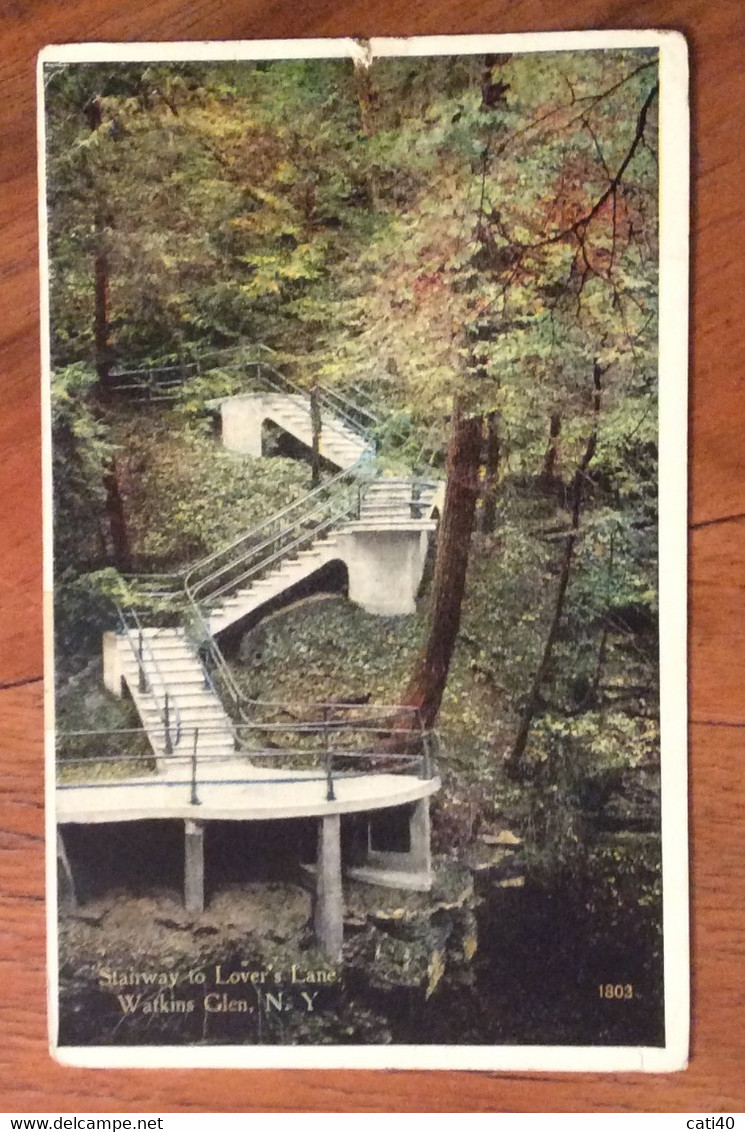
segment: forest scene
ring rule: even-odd
[[[430,798],[433,889],[427,894],[345,883],[344,950],[315,1012],[129,1017],[101,989],[100,968],[139,969],[323,966],[308,928],[311,898],[282,862],[282,838],[304,845],[312,830],[266,821],[259,832],[216,822],[207,863],[208,907],[196,917],[181,906],[177,837],[168,822],[141,822],[135,845],[125,822],[67,828],[67,851],[81,891],[77,908],[60,908],[60,1036],[66,1044],[191,1043],[663,1045],[658,596],[658,56],[652,49],[443,56],[160,63],[45,64],[47,235],[54,521],[56,724],[59,785],[154,772],[158,763],[131,695],[112,696],[102,669],[102,636],[143,624],[196,626],[213,687],[252,707],[234,726],[258,727],[279,759],[315,704],[334,705],[374,724],[387,769],[410,748],[379,736],[417,724],[428,737],[439,785]],[[315,532],[364,517],[363,503],[400,486],[426,548],[409,613],[373,612],[354,599],[354,580],[332,560],[229,624],[217,620],[208,584],[223,597],[258,546],[281,562],[296,515],[318,514]],[[228,400],[277,393],[309,403],[309,432],[295,435],[281,421],[264,425],[258,455],[223,444]],[[364,441],[345,464],[325,448],[334,412]],[[165,748],[175,708],[166,698]]]

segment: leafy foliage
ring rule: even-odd
[[[279,459],[269,461],[236,455],[216,445],[213,439],[180,415],[164,413],[149,417],[119,412],[112,423],[111,433],[121,451],[121,487],[138,570],[145,571],[168,571],[182,567],[232,539],[305,494],[309,484],[308,470],[296,461]]]
[[[571,897],[590,916],[590,890],[602,892],[617,923],[634,899],[651,925],[659,910],[657,847],[650,840],[636,864],[632,851],[594,841],[594,831],[626,797],[628,821],[654,826],[657,755],[657,60],[654,51],[612,51],[459,58],[379,59],[365,72],[344,59],[253,63],[62,66],[47,75],[48,170],[59,655],[83,657],[111,613],[104,591],[123,530],[136,569],[175,570],[304,494],[308,471],[290,460],[237,458],[215,444],[206,417],[210,402],[243,389],[243,374],[219,365],[184,383],[174,408],[129,406],[103,396],[102,342],[115,369],[170,363],[228,344],[266,342],[306,388],[316,378],[379,407],[379,462],[392,471],[443,472],[454,396],[466,413],[496,421],[500,457],[491,470],[497,513],[472,543],[461,627],[440,712],[446,789],[436,820],[456,845],[458,814],[493,807],[507,807],[526,835],[532,874]],[[405,619],[370,618],[339,600],[300,607],[253,630],[243,680],[251,696],[313,700],[364,696],[396,703],[412,669],[425,624],[424,611]],[[505,782],[503,760],[528,714],[520,786]]]

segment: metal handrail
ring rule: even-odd
[[[348,734],[363,736],[372,732],[387,736],[406,736],[419,744],[420,774],[422,778],[431,778],[435,774],[431,747],[434,741],[432,734],[424,728],[419,709],[413,706],[397,705],[391,707],[390,712],[394,717],[408,714],[413,722],[410,728],[391,726],[390,719],[380,721],[380,726],[374,728],[369,718],[359,719],[360,708],[364,717],[368,709],[377,715],[385,709],[384,705],[371,705],[315,703],[311,708],[322,715],[320,719],[303,721],[299,726],[295,723],[269,724],[251,718],[251,714],[259,710],[273,710],[288,713],[290,706],[287,702],[261,701],[245,696],[237,684],[230,668],[204,620],[199,605],[192,603],[193,615],[201,629],[201,646],[205,646],[223,681],[228,695],[241,721],[234,729],[238,735],[244,730],[261,733],[310,734],[322,735],[325,740],[329,798],[333,798],[333,778],[330,770],[335,755],[347,754],[330,746],[330,734]],[[358,718],[345,725],[338,717],[338,712],[354,711]],[[203,660],[205,674],[218,698],[222,699]],[[292,753],[292,749],[283,747],[276,757]],[[257,749],[252,746],[249,753],[252,760]],[[329,712],[334,713],[334,718],[329,719]],[[308,705],[302,705],[303,710],[308,710]]]
[[[354,401],[343,392],[323,383],[318,383],[318,387],[324,396],[333,401],[335,405],[344,405],[343,416],[347,411],[353,426],[355,421],[359,421],[360,417],[366,418],[367,423],[362,426],[367,429],[373,429],[380,424],[380,419],[377,413],[370,407],[371,399],[367,397],[368,405],[360,404],[359,401]]]
[[[359,506],[360,496],[341,510],[338,506],[322,521],[309,528],[308,520],[319,497],[331,487],[338,488],[362,462],[340,475],[263,522],[244,535],[190,567],[183,576],[181,591],[160,592],[159,596],[176,602],[185,598],[193,642],[202,659],[206,680],[217,696],[222,699],[203,655],[205,651],[240,720],[255,723],[255,711],[280,711],[287,714],[290,706],[286,701],[259,700],[246,696],[239,687],[205,619],[200,601],[216,598],[270,568],[304,543],[312,541],[350,511],[352,506]],[[319,713],[354,711],[358,724],[362,716],[378,716],[386,710],[384,705],[317,703],[312,706]],[[390,705],[391,715],[409,715],[416,724],[417,734],[424,733],[417,710],[413,705]],[[257,535],[266,535],[267,529],[298,512],[299,517],[279,531],[256,542]],[[222,557],[226,561],[202,579],[198,576],[206,567],[215,563]],[[332,504],[339,498],[335,491],[326,505]],[[276,730],[292,731],[291,725]],[[338,718],[329,727],[337,726]]]
[[[187,634],[191,628],[192,642],[202,664],[205,682],[212,690],[221,702],[222,698],[201,650],[206,647],[219,678],[224,684],[234,710],[242,722],[246,721],[244,703],[245,697],[234,678],[233,674],[206,623],[201,610],[196,602],[192,601],[190,607],[192,622],[187,628]],[[196,625],[197,633],[193,633]]]
[[[190,377],[199,375],[205,371],[205,364],[228,355],[226,369],[255,369],[255,379],[260,383],[284,392],[291,391],[307,399],[309,391],[282,372],[269,362],[246,356],[246,352],[264,352],[275,358],[277,353],[263,343],[256,343],[249,346],[228,347],[197,356],[195,360],[180,360],[172,363],[111,371],[112,387],[121,392],[142,392],[144,399],[153,399],[154,395],[160,394],[160,399],[176,398],[179,387]],[[318,393],[320,403],[365,439],[370,440],[372,432],[379,423],[379,418],[370,408],[353,401],[341,392],[317,381],[313,384]],[[340,431],[328,420],[324,425],[333,431]],[[145,381],[121,381],[122,378],[145,378]]]
[[[241,364],[239,363],[258,364],[258,359],[245,357],[246,352],[264,352],[276,358],[276,352],[263,343],[242,344],[236,346],[213,350],[193,356],[193,360],[187,359],[175,359],[160,363],[128,369],[113,369],[109,376],[114,381],[119,378],[126,377],[155,376],[157,382],[157,375],[173,373],[190,374],[203,372],[205,362],[228,355],[229,364]]]
[[[163,724],[165,741],[164,748],[166,754],[171,755],[175,747],[179,745],[181,734],[181,713],[177,702],[172,698],[148,639],[145,634],[136,611],[132,607],[127,612],[133,618],[137,635],[136,641],[121,604],[115,603],[120,622],[132,650],[137,665],[140,691],[149,693],[158,706],[158,700],[152,677],[153,673],[160,682],[164,701],[162,710],[158,707]],[[147,651],[151,672],[149,677],[145,667],[143,656]],[[173,721],[175,740],[171,731]]]
[[[223,685],[240,723],[230,722],[237,743],[242,726],[258,733],[317,734],[326,738],[328,758],[334,754],[328,743],[330,734],[366,734],[407,735],[421,744],[422,766],[429,763],[430,733],[424,729],[418,708],[408,705],[317,703],[311,707],[321,718],[295,723],[267,723],[256,720],[255,712],[269,710],[290,715],[293,706],[308,711],[308,705],[291,705],[286,702],[254,700],[242,693],[205,619],[201,603],[217,599],[265,573],[289,555],[312,543],[340,521],[360,512],[363,495],[375,478],[365,475],[375,451],[370,434],[379,421],[371,409],[354,403],[345,394],[316,383],[320,404],[369,442],[359,460],[301,498],[181,571],[164,575],[150,574],[138,580],[148,598],[161,603],[165,611],[187,615],[187,630],[204,669],[205,683],[222,699],[214,678]],[[228,365],[255,368],[257,380],[270,388],[302,397],[305,404],[309,392],[268,362],[233,355]],[[207,357],[219,357],[224,350],[181,365],[120,372],[114,377],[199,372]],[[379,481],[384,487],[410,483],[413,490],[437,487],[433,482],[392,479]],[[410,717],[411,728],[392,725],[391,718]],[[160,388],[176,386],[179,380],[165,377]],[[149,651],[162,687],[166,687],[154,657]],[[166,691],[166,730],[168,734],[168,695]],[[324,421],[325,427],[338,432],[340,428]],[[291,752],[283,746],[280,756],[286,757]],[[180,736],[181,717],[179,712],[176,720]],[[274,353],[261,343],[257,348]],[[338,718],[353,711],[350,719]],[[132,615],[142,633],[135,611]]]
[[[307,710],[308,705],[291,705],[284,701],[258,700],[245,695],[238,685],[206,621],[200,601],[218,597],[270,568],[304,543],[311,542],[359,505],[361,500],[360,483],[352,480],[354,472],[366,464],[361,459],[357,464],[269,518],[242,536],[188,568],[180,578],[181,588],[168,590],[148,590],[149,596],[172,603],[175,609],[185,602],[195,651],[201,656],[206,681],[218,698],[222,699],[204,654],[205,650],[219,682],[223,685],[238,719],[258,730],[293,732],[293,724],[276,725],[256,722],[256,711],[273,711],[291,715],[291,707]],[[388,710],[392,716],[409,715],[416,726],[411,730],[425,743],[425,733],[417,709],[410,705],[362,705],[333,702],[311,705],[323,717],[314,723],[320,733],[340,729],[339,713],[354,712],[356,730],[361,731],[371,718],[378,718]],[[348,481],[357,486],[357,498],[340,508],[338,502]],[[326,504],[325,517],[309,528],[309,519],[319,502]],[[146,579],[147,584],[160,584],[165,578],[172,583],[178,576],[151,576]],[[213,565],[224,557],[224,563],[204,577],[198,577],[206,566]],[[391,732],[390,721],[382,719],[379,730]],[[298,513],[298,517],[286,526],[281,526],[281,521]],[[279,523],[281,529],[266,538],[267,531]],[[390,479],[391,486],[409,482],[404,479]],[[428,481],[422,481],[422,486],[436,486]]]
[[[309,516],[305,515],[290,527],[282,530],[274,537],[257,547],[252,547],[238,559],[233,559],[194,586],[193,595],[202,594],[206,587],[222,578],[226,578],[221,585],[213,586],[205,596],[212,600],[222,596],[240,584],[245,584],[257,578],[267,569],[322,537],[339,521],[349,515],[349,508],[329,513],[314,525],[308,525]],[[249,565],[237,575],[233,572],[244,565]],[[260,554],[265,550],[270,550],[269,554]],[[248,564],[252,557],[254,563]]]
[[[354,711],[359,718],[368,712],[387,715],[408,714],[416,719],[417,726],[411,733],[421,734],[422,729],[419,710],[416,706],[399,704],[393,705],[347,703],[336,701],[314,701],[311,705],[306,702],[278,701],[258,699],[245,695],[236,682],[231,669],[210,630],[198,601],[190,600],[190,613],[192,621],[192,639],[199,653],[206,648],[218,671],[242,720],[242,725],[252,726],[259,730],[270,730],[291,731],[295,729],[292,724],[276,726],[258,722],[248,712],[257,708],[283,711],[288,714],[291,708],[306,711],[312,709],[321,713],[328,712]],[[210,673],[202,661],[206,679],[210,679]],[[323,730],[325,721],[321,719],[316,721],[319,725],[319,730]],[[334,729],[337,719],[327,723],[329,729]],[[390,726],[382,727],[377,730],[394,731]],[[220,696],[211,679],[212,689]]]
[[[348,513],[359,512],[368,489],[402,486],[409,486],[412,490],[412,498],[408,500],[408,506],[413,510],[418,507],[429,506],[430,501],[416,495],[418,491],[435,491],[439,485],[437,481],[416,477],[366,477],[362,474],[369,465],[365,454],[351,467],[342,471],[299,499],[265,519],[236,538],[185,567],[168,573],[137,574],[130,579],[147,597],[178,600],[182,595],[186,583],[197,594],[205,584],[229,570],[228,564],[198,582],[193,581],[195,576],[213,563],[246,545],[252,555],[277,546],[279,539],[302,529],[303,519],[312,516],[315,502],[327,494],[326,504],[332,504],[331,493],[346,482],[358,494],[350,501],[347,515],[342,511],[332,512],[329,521],[334,522],[348,517]],[[319,523],[293,545],[289,545],[273,557],[278,562],[287,551],[320,534],[325,524]],[[282,527],[281,535],[266,535],[270,528],[297,514],[299,516],[290,525]],[[246,580],[242,578],[232,580],[226,591],[239,581]],[[342,492],[338,491],[335,498],[342,499]],[[273,564],[268,555],[265,564]],[[231,557],[231,562],[235,565],[236,559]],[[393,504],[402,502],[394,499]]]
[[[150,733],[146,727],[133,728],[93,729],[61,729],[56,732],[58,739],[121,735],[126,736],[139,735],[146,739]],[[298,747],[249,747],[236,753],[240,755],[249,755],[253,758],[280,759],[293,754],[308,756],[318,752],[311,749]],[[357,757],[397,758],[418,759],[419,756],[401,752],[382,751],[378,748],[352,748],[346,746],[332,749],[332,753]],[[97,762],[136,761],[153,761],[153,756],[128,753],[123,755],[102,755],[93,760]],[[202,738],[222,735],[222,728],[199,725],[184,729],[183,738],[188,738],[198,732]],[[236,726],[236,732],[272,730],[272,726],[248,722]],[[374,735],[379,733],[379,729],[373,727],[359,728],[348,725],[342,730],[353,734],[369,732]],[[392,728],[385,734],[420,735],[417,730],[410,728]],[[224,761],[225,754],[199,754],[202,760]],[[86,756],[76,759],[65,759],[66,763],[84,763],[91,760]],[[190,759],[190,752],[174,754],[174,763],[181,759]],[[284,726],[284,730],[305,733],[306,728]],[[322,734],[324,729],[319,725],[315,725],[315,733]]]
[[[346,481],[357,488],[357,505],[361,503],[360,487],[363,491],[374,481],[373,476],[368,477],[363,474],[370,467],[371,451],[367,450],[351,467],[341,471],[297,500],[271,515],[234,539],[192,563],[178,570],[164,573],[140,574],[128,577],[128,581],[144,589],[148,596],[177,599],[182,593],[186,579],[247,543],[256,551],[269,546],[273,540],[265,537],[265,531],[296,513],[306,512],[309,505]],[[150,589],[151,585],[161,588]]]
[[[255,555],[271,547],[278,539],[295,532],[320,503],[332,504],[342,497],[341,487],[352,485],[356,491],[355,506],[360,507],[362,489],[366,486],[364,472],[370,462],[370,455],[367,451],[352,467],[345,469],[298,500],[272,515],[229,543],[204,557],[189,567],[183,575],[183,586],[188,598],[195,601],[197,595],[204,595],[204,589],[211,581],[220,576],[232,565],[239,564],[249,555]],[[196,576],[208,567],[227,557],[226,565],[198,581]],[[267,532],[278,527],[278,531],[270,536]],[[245,549],[236,560],[235,552],[241,551]],[[334,514],[334,522],[343,516]]]
[[[349,779],[376,773],[395,774],[415,770],[419,777],[426,780],[435,777],[436,772],[426,743],[418,753],[384,751],[374,747],[362,749],[336,745],[314,750],[296,747],[284,748],[252,748],[242,754],[251,754],[246,773],[237,774],[238,764],[231,764],[230,777],[209,778],[209,768],[211,764],[224,765],[225,755],[199,751],[199,739],[211,733],[209,728],[194,727],[185,737],[192,740],[188,751],[174,755],[168,764],[172,768],[182,766],[188,767],[188,778],[174,778],[172,774],[165,780],[154,775],[143,778],[113,778],[103,781],[57,782],[57,789],[63,790],[152,785],[190,786],[192,804],[199,805],[198,787],[205,785],[287,784],[291,782],[327,782],[327,799],[334,800],[334,782],[340,779]],[[122,755],[98,755],[94,758],[65,758],[60,766],[67,769],[122,765],[129,767],[141,763],[152,768],[152,756],[126,753]],[[255,777],[255,770],[257,762],[301,761],[320,772],[314,777],[305,772],[298,777],[292,777],[293,769],[298,772],[301,767],[289,768],[289,773],[277,778]],[[81,738],[142,735],[149,738],[147,729],[124,728],[105,731],[92,729],[57,732],[59,740]],[[354,769],[355,762],[361,764],[363,769]]]
[[[372,431],[379,423],[378,417],[370,410],[350,400],[338,391],[315,380],[314,387],[318,394],[320,404],[337,417],[341,417],[347,426],[366,439],[371,439]],[[257,379],[273,388],[285,393],[289,391],[306,399],[309,395],[309,390],[301,386],[269,363],[257,362]],[[326,427],[339,432],[332,422],[325,422]]]

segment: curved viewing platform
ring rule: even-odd
[[[246,758],[237,757],[206,765],[201,761],[196,775],[192,775],[188,760],[176,759],[160,773],[117,780],[58,784],[56,791],[56,810],[58,823],[73,824],[169,819],[262,821],[347,814],[402,806],[432,796],[440,787],[439,777],[423,778],[414,774],[377,772],[326,773],[323,768],[289,769],[251,764]]]
[[[338,959],[343,941],[343,901],[342,874],[375,884],[427,892],[432,884],[429,799],[440,787],[426,736],[417,753],[362,749],[337,741],[333,749],[254,748],[238,750],[233,755],[198,753],[200,733],[179,734],[180,752],[161,756],[126,753],[132,742],[147,743],[144,730],[119,732],[123,752],[111,757],[97,750],[91,757],[62,759],[56,786],[57,852],[74,906],[77,898],[75,882],[65,843],[64,829],[71,826],[152,821],[180,821],[184,827],[184,899],[187,910],[199,914],[205,907],[205,843],[211,823],[314,820],[317,827],[317,850],[314,868],[316,894],[314,925],[316,938],[326,954]],[[344,861],[342,822],[357,822],[357,852],[353,860]],[[390,821],[393,814],[399,830],[394,844],[381,843],[376,823]],[[103,745],[104,732],[65,733],[67,742],[83,739]],[[315,725],[301,732],[306,741],[320,738]],[[326,723],[319,735],[327,743],[333,724]]]
[[[193,912],[204,909],[204,846],[214,822],[315,821],[317,827],[315,936],[327,955],[339,956],[343,937],[342,873],[379,885],[428,891],[432,884],[429,799],[440,787],[432,756],[436,740],[412,706],[335,702],[297,705],[251,701],[237,684],[217,638],[265,611],[332,562],[340,561],[347,570],[349,600],[371,613],[393,617],[413,613],[443,496],[442,483],[380,474],[374,465],[373,416],[332,391],[307,393],[266,362],[252,375],[261,389],[220,400],[223,446],[233,451],[261,458],[264,421],[268,420],[312,451],[312,445],[337,472],[303,496],[176,575],[150,576],[126,582],[124,600],[116,604],[119,625],[103,635],[103,683],[115,698],[130,694],[143,727],[122,731],[59,732],[56,804],[58,855],[75,901],[75,884],[63,833],[65,826],[172,820],[184,822],[184,899]],[[274,723],[256,719],[266,710]]]

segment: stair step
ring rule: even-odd
[[[144,637],[150,638],[159,636],[164,638],[169,636],[176,637],[185,638],[185,629],[177,626],[165,628],[156,626],[148,627],[143,626],[142,631]]]
[[[197,687],[204,683],[204,670],[166,670],[160,669],[156,672],[145,664],[144,669],[145,676],[150,682],[170,684]],[[130,666],[123,666],[123,676],[130,683],[134,681],[139,682],[139,666],[134,664]]]
[[[175,684],[169,687],[169,695],[180,711],[191,709],[221,711],[224,715],[224,709],[212,690],[203,689],[201,694],[197,691],[188,692]]]
[[[152,664],[154,659],[157,663],[179,664],[194,663],[199,664],[198,654],[190,650],[182,650],[170,652],[161,652],[149,650],[143,650],[142,660],[144,664]],[[133,651],[129,650],[120,654],[123,663],[138,664],[138,657]]]
[[[208,753],[212,755],[219,754],[230,754],[234,755],[236,751],[235,743],[233,741],[229,742],[223,738],[213,741],[213,737],[204,736],[200,733],[197,743],[197,757],[201,751],[203,753]],[[193,736],[189,736],[190,739],[193,747]]]
[[[194,654],[192,649],[185,641],[171,642],[166,642],[154,640],[144,648],[144,654],[157,657],[189,656]]]
[[[182,720],[186,718],[193,718],[197,716],[205,718],[209,715],[221,722],[227,721],[228,717],[220,702],[214,697],[212,704],[192,704],[188,705],[180,703],[175,697],[169,701],[169,711],[181,716]],[[140,712],[141,716],[145,716],[162,718],[164,710],[163,701],[156,704],[142,704]]]

